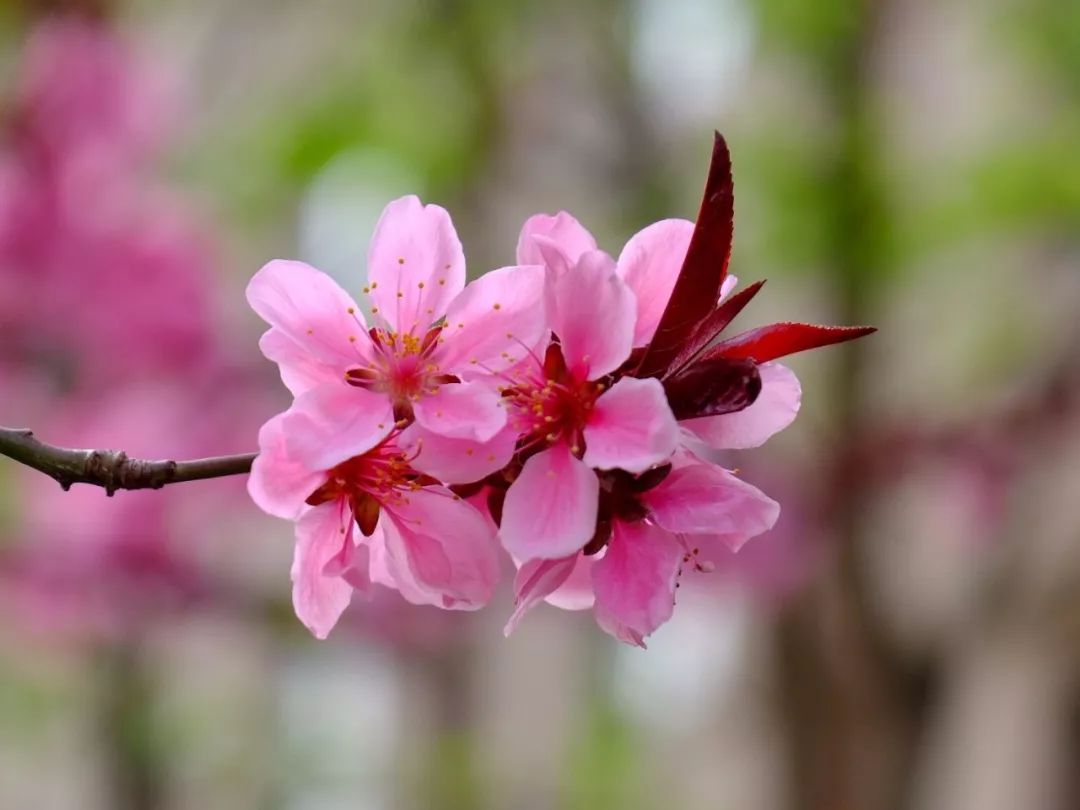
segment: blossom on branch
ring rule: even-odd
[[[264,426],[251,483],[252,496],[267,512],[298,521],[293,591],[298,615],[322,638],[348,603],[352,590],[378,582],[395,588],[411,601],[449,607],[479,607],[490,597],[497,571],[492,540],[494,530],[518,567],[510,632],[531,607],[543,600],[572,610],[592,607],[600,627],[623,642],[644,646],[645,638],[671,617],[681,576],[711,571],[723,548],[734,551],[775,524],[781,506],[713,460],[716,450],[754,448],[794,420],[802,393],[793,372],[774,361],[791,353],[857,338],[874,330],[784,323],[723,338],[724,330],[761,288],[761,281],[735,293],[736,279],[728,274],[733,230],[733,187],[727,146],[718,134],[698,221],[664,220],[635,234],[615,261],[569,213],[527,219],[519,237],[516,266],[494,271],[464,287],[464,259],[446,211],[408,196],[386,207],[369,254],[369,294],[376,323],[369,328],[352,299],[326,276],[299,262],[272,262],[257,274],[247,292],[253,308],[272,325],[260,344],[296,397],[293,407]]]

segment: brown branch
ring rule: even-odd
[[[123,451],[69,449],[52,446],[37,439],[30,430],[0,427],[0,454],[52,477],[66,490],[74,483],[83,483],[103,487],[110,496],[119,490],[158,489],[170,484],[249,473],[256,453],[180,461],[170,460],[147,460],[128,457]]]

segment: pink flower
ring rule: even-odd
[[[616,276],[614,262],[603,252],[590,250],[565,267],[550,269],[546,291],[549,323],[558,340],[549,342],[542,361],[535,356],[514,372],[503,390],[512,426],[519,437],[517,453],[524,461],[520,473],[507,490],[501,521],[501,539],[510,553],[521,559],[561,558],[582,548],[595,533],[600,485],[595,470],[621,470],[637,474],[667,460],[675,450],[678,436],[676,423],[659,381],[612,376],[629,359],[635,326],[635,300],[632,291]]]
[[[779,516],[779,504],[726,470],[682,452],[675,461],[638,476],[612,472],[601,476],[601,514],[596,535],[586,550],[557,559],[533,559],[521,566],[515,579],[516,608],[505,630],[509,634],[527,611],[544,598],[566,609],[593,608],[597,622],[606,632],[625,642],[645,647],[644,639],[672,616],[681,575],[708,572],[731,551],[738,550],[747,540],[772,528]]]
[[[718,341],[723,331],[759,291],[763,281],[731,295],[736,279],[728,274],[733,234],[734,197],[730,157],[724,138],[717,134],[702,206],[696,223],[675,219],[654,223],[633,236],[621,252],[616,266],[618,274],[634,292],[637,306],[633,356],[623,373],[661,380],[668,401],[692,447],[697,440],[717,449],[754,448],[791,423],[799,409],[801,389],[791,370],[772,361],[793,353],[855,339],[875,331],[872,327],[830,327],[797,323],[773,324]],[[568,213],[537,215],[526,221],[519,238],[518,256],[542,262],[557,273],[597,246],[591,234]]]
[[[602,384],[614,391],[632,386],[639,399],[610,421],[623,428],[601,443],[600,454],[622,454],[597,476],[574,456],[583,452],[585,462],[594,449],[589,436],[580,431],[568,450],[556,448],[528,459],[506,494],[501,527],[504,544],[523,563],[516,584],[518,606],[508,630],[532,604],[576,583],[569,601],[580,608],[593,603],[600,626],[621,640],[643,646],[644,638],[672,615],[677,576],[686,568],[710,571],[717,546],[735,548],[775,524],[780,506],[754,488],[686,451],[712,452],[711,448],[754,447],[791,422],[799,407],[800,388],[792,372],[769,361],[794,352],[856,338],[874,330],[779,323],[716,342],[718,337],[761,287],[761,282],[731,296],[735,281],[727,274],[733,229],[733,187],[727,146],[718,134],[699,221],[668,220],[649,226],[631,239],[614,265],[614,276],[632,291],[633,313],[617,328],[603,322],[592,326],[596,333],[616,334],[625,345]],[[584,272],[597,254],[595,239],[568,213],[537,215],[526,221],[518,242],[518,261],[543,263],[549,277],[548,310],[559,305],[553,289],[581,287],[570,306],[609,313],[611,305],[589,289]],[[670,423],[677,419],[683,432],[674,442],[686,448],[669,464],[642,451],[639,465],[624,462],[649,439],[661,404]],[[589,537],[579,554],[569,538]],[[584,318],[569,328],[592,334]],[[562,339],[561,325],[552,317],[553,331]],[[641,397],[651,383],[656,398]],[[549,419],[542,408],[533,408],[537,416]],[[631,429],[630,414],[639,418]]]
[[[670,298],[686,256],[695,225],[688,220],[670,219],[652,224],[633,236],[622,250],[616,264],[616,273],[635,294],[636,307],[633,347],[640,351],[651,341]],[[679,418],[686,439],[697,439],[715,449],[744,449],[758,446],[794,421],[801,403],[801,387],[793,372],[784,365],[769,362],[758,365],[755,374],[760,380],[759,391],[747,407],[704,416]],[[557,253],[551,249],[556,246],[564,258],[555,262],[573,262],[597,244],[592,236],[570,213],[560,212],[554,216],[541,214],[527,220],[519,237],[518,260],[535,259],[543,262]],[[722,304],[737,284],[736,276],[728,275],[721,287],[717,304]],[[714,379],[721,376],[711,367],[708,375]],[[694,380],[695,393],[702,394],[702,387]],[[757,383],[750,372],[750,384]]]
[[[540,267],[506,267],[486,274],[466,287],[463,251],[447,211],[436,205],[424,205],[413,195],[389,203],[376,227],[368,257],[368,283],[363,292],[370,297],[375,324],[370,329],[353,299],[327,276],[301,262],[271,261],[256,274],[246,290],[251,307],[272,326],[259,343],[266,357],[278,363],[284,382],[296,396],[321,387],[345,390],[339,395],[344,420],[363,403],[378,401],[402,426],[416,421],[412,442],[430,436],[483,444],[495,438],[506,426],[506,413],[492,377],[513,365],[540,340],[545,325],[540,301],[543,275]]]
[[[294,607],[299,618],[318,638],[325,638],[349,603],[353,589],[369,592],[373,582],[396,589],[410,602],[454,609],[475,609],[489,601],[500,573],[493,529],[481,513],[435,481],[412,468],[405,452],[396,443],[391,400],[377,393],[341,385],[321,385],[301,394],[289,410],[269,420],[260,431],[258,455],[249,480],[249,492],[257,504],[269,514],[296,521],[296,546],[292,571]]]

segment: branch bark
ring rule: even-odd
[[[52,477],[66,490],[78,482],[103,487],[109,496],[120,490],[159,489],[167,485],[190,481],[245,474],[250,471],[255,453],[186,460],[151,460],[131,458],[124,451],[72,449],[62,448],[47,444],[36,438],[30,430],[0,427],[0,454]]]

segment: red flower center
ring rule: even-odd
[[[434,326],[421,338],[411,333],[397,333],[381,328],[371,328],[369,332],[374,350],[371,363],[350,369],[345,373],[346,381],[352,385],[387,394],[394,403],[395,418],[412,420],[412,404],[423,396],[435,393],[440,385],[459,381],[454,375],[440,374],[437,364],[432,361],[432,355],[440,340],[441,326]]]
[[[327,481],[314,491],[305,501],[310,505],[315,506],[334,500],[345,499],[364,535],[369,537],[374,530],[382,506],[398,506],[408,504],[408,494],[428,485],[437,484],[435,480],[416,471],[411,467],[411,460],[400,448],[384,443],[366,453],[343,462],[329,471]]]
[[[511,422],[524,438],[519,452],[534,448],[538,449],[553,443],[563,441],[570,445],[571,452],[580,457],[584,452],[584,429],[596,400],[606,388],[602,383],[576,379],[568,370],[560,347],[556,343],[548,346],[542,366],[539,362],[531,374],[524,374],[502,389],[502,395],[509,405]]]

